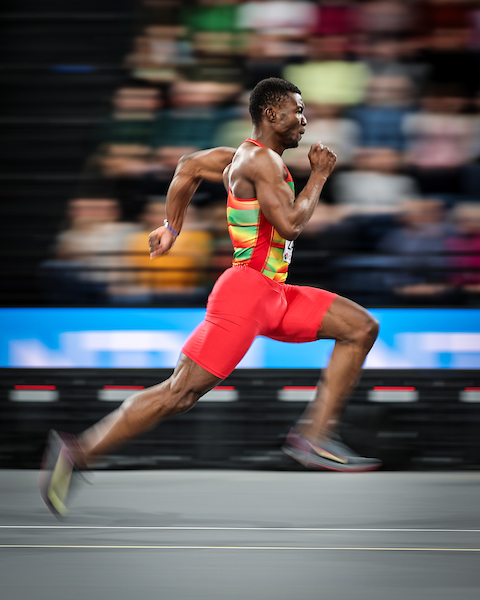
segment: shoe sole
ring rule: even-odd
[[[382,465],[380,462],[379,464],[367,465],[335,466],[325,461],[321,461],[320,456],[318,462],[316,461],[306,459],[304,454],[297,453],[290,447],[286,446],[282,446],[282,451],[305,467],[312,470],[320,470],[350,473],[370,472],[371,471],[378,470]]]
[[[60,477],[62,477],[61,470],[65,470],[64,466],[61,462],[62,458],[62,453],[67,446],[64,440],[58,432],[51,430],[48,436],[40,470],[39,481],[40,494],[45,505],[56,518],[61,520],[67,516],[68,510],[66,503],[69,494],[73,469],[71,473],[63,474],[63,478],[67,477],[67,482],[64,486],[66,491],[62,499],[58,497],[55,491],[51,486],[52,480],[60,470]],[[58,507],[52,502],[51,495],[55,497]]]

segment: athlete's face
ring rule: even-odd
[[[288,97],[278,108],[278,123],[285,146],[285,148],[293,148],[297,147],[305,130],[307,121],[304,115],[305,106],[301,95],[296,93],[290,93]]]

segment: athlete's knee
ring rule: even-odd
[[[166,381],[165,398],[164,402],[169,415],[172,416],[186,412],[194,406],[200,397],[199,393],[191,387],[177,381],[173,377]]]
[[[372,347],[378,335],[379,331],[379,324],[378,320],[374,318],[371,314],[365,311],[362,315],[359,326],[357,332],[356,332],[362,344],[369,349]]]
[[[340,321],[344,323],[340,328],[340,332],[335,338],[338,342],[352,344],[362,348],[367,353],[373,345],[378,335],[379,329],[379,322],[363,308],[359,307],[353,315],[350,312],[350,318]]]

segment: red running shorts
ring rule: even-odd
[[[185,343],[182,352],[200,366],[217,377],[224,379],[231,373],[246,353],[257,336],[263,336],[276,340],[295,343],[315,341],[324,316],[337,295],[317,288],[284,284],[276,282],[247,266],[236,266],[228,269],[219,277],[209,297],[205,319],[194,331]]]

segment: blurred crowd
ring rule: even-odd
[[[87,160],[76,197],[70,200],[51,260],[42,266],[45,293],[55,302],[151,305],[203,302],[218,275],[230,264],[231,247],[226,226],[224,187],[203,183],[192,201],[182,234],[169,254],[151,262],[148,256],[148,233],[163,222],[166,192],[179,157],[191,151],[221,145],[237,147],[252,131],[247,105],[250,91],[263,77],[285,77],[300,88],[306,105],[307,129],[299,147],[283,154],[299,190],[309,175],[308,149],[319,139],[338,154],[337,166],[324,189],[322,200],[306,230],[297,241],[289,281],[329,288],[368,305],[407,306],[480,306],[480,0],[143,0],[130,54],[124,58],[130,76],[113,94],[111,114],[99,132],[97,148]]]

